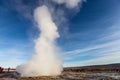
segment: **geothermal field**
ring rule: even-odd
[[[0,80],[120,80],[120,64],[112,64],[110,65],[104,65],[92,66],[80,67],[64,68],[64,70],[60,75],[56,76],[42,76],[26,77],[21,77],[19,73],[15,72],[17,71],[13,69],[14,70],[10,70],[10,72],[7,72],[7,70],[1,73],[0,74]]]
[[[120,80],[120,23],[120,5],[118,0],[60,0],[10,0],[6,1],[4,0],[0,0],[0,34],[1,32],[0,39],[0,80]],[[5,67],[10,67],[15,67],[13,68],[2,68]]]

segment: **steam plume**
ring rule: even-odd
[[[81,4],[83,1],[87,1],[85,0],[52,0],[55,2],[59,4],[65,4],[67,8],[74,8],[78,6],[80,2]]]
[[[53,18],[51,13],[55,13],[54,12],[50,12],[50,9],[47,7],[49,3],[43,3],[46,4],[36,8],[34,12],[34,18],[38,26],[38,30],[39,29],[41,33],[40,33],[38,38],[35,41],[35,53],[29,61],[25,64],[23,64],[19,66],[16,68],[17,72],[18,72],[22,75],[20,76],[27,76],[25,77],[34,76],[52,76],[61,74],[62,70],[62,61],[58,56],[61,52],[59,48],[56,44],[55,42],[57,38],[61,37],[60,36],[57,30],[58,29],[55,23],[54,23],[52,18]],[[67,6],[65,7],[74,8],[78,6],[79,5],[77,4],[83,1],[81,0],[50,0],[56,2],[58,4],[64,4]],[[62,16],[60,17],[65,17],[63,16]],[[48,0],[44,0],[46,1]]]
[[[35,21],[37,22],[39,30],[41,30],[41,35],[39,35],[39,38],[34,42],[36,43],[35,48],[36,53],[27,64],[23,65],[17,67],[17,71],[21,73],[22,75],[20,76],[32,76],[47,75],[47,76],[50,75],[59,75],[61,73],[62,69],[62,64],[61,60],[57,57],[57,54],[60,52],[58,48],[55,44],[55,39],[59,37],[59,33],[57,31],[57,27],[53,21],[52,20],[51,14],[50,13],[47,7],[45,5],[40,7],[39,7],[35,10],[34,15]]]

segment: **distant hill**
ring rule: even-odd
[[[117,64],[113,64],[99,65],[94,65],[88,66],[74,67],[68,67],[63,69],[66,71],[75,71],[79,72],[77,71],[82,72],[90,72],[88,71],[92,72],[90,71],[95,72],[101,71],[100,72],[102,71],[103,73],[103,71],[108,72],[108,71],[111,72],[120,72],[120,63],[115,63]]]

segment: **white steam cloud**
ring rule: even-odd
[[[65,4],[67,8],[74,8],[78,6],[80,2],[81,3],[86,0],[52,0],[55,2],[59,4]]]
[[[34,12],[34,18],[38,26],[38,28],[40,31],[39,37],[35,40],[35,53],[31,58],[26,64],[19,65],[16,69],[21,75],[22,76],[28,77],[31,76],[51,76],[60,75],[63,69],[62,68],[62,61],[60,57],[58,56],[61,52],[59,48],[56,44],[55,40],[61,36],[59,35],[57,26],[53,20],[53,18],[51,13],[49,7],[47,7],[49,3],[45,4],[44,2],[45,5],[40,6],[35,9]],[[82,0],[52,0],[50,1],[54,1],[58,4],[64,4],[65,2],[66,7],[72,8],[77,7],[80,2],[82,2]],[[65,16],[60,16],[63,17]]]
[[[35,10],[34,15],[35,21],[38,23],[38,27],[40,31],[41,29],[41,34],[40,34],[38,39],[34,42],[36,43],[35,48],[36,53],[27,64],[23,65],[17,67],[17,71],[21,73],[21,76],[32,76],[47,75],[47,76],[52,75],[59,75],[61,73],[62,69],[62,64],[61,60],[57,57],[57,54],[60,52],[58,47],[55,44],[55,39],[59,37],[59,33],[57,31],[57,27],[53,21],[52,20],[51,14],[50,13],[47,7],[46,6],[42,6],[40,7],[39,7]]]

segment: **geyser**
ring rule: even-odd
[[[61,54],[61,52],[59,48],[56,44],[56,39],[60,37],[60,36],[57,30],[58,29],[55,23],[54,23],[52,18],[57,17],[57,18],[58,21],[55,22],[63,22],[64,20],[64,16],[65,12],[64,9],[57,8],[58,10],[55,8],[56,6],[51,4],[51,3],[55,3],[59,5],[63,4],[64,6],[65,7],[69,9],[73,9],[77,7],[81,6],[81,3],[87,0],[39,0],[40,2],[44,1],[42,6],[36,8],[34,12],[34,18],[37,24],[38,28],[40,32],[39,36],[35,41],[35,53],[31,58],[26,64],[19,65],[16,69],[21,75],[22,76],[26,77],[33,76],[53,76],[61,74],[62,70],[62,61],[60,57],[57,55]],[[56,11],[60,11],[56,13],[55,11]],[[60,12],[63,11],[63,13]],[[58,18],[62,18],[60,19],[58,19]],[[49,1],[50,3],[47,2]],[[47,7],[48,6],[50,7]]]
[[[39,8],[35,9],[34,14],[35,21],[37,22],[38,27],[41,32],[37,40],[35,40],[35,52],[36,52],[32,57],[28,63],[21,65],[17,67],[17,71],[22,75],[20,76],[27,76],[25,77],[32,76],[50,76],[48,75],[52,76],[61,74],[62,68],[62,63],[61,59],[56,55],[60,53],[59,47],[55,44],[55,40],[59,37],[59,33],[58,33],[56,24],[52,21],[52,18],[50,13],[47,7],[48,6],[42,5],[44,6],[38,7]]]

